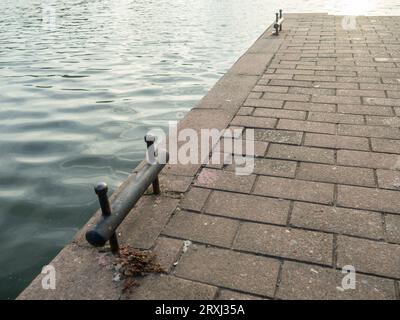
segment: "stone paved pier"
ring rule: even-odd
[[[248,128],[255,128],[256,160],[254,174],[247,176],[236,176],[231,165],[168,165],[163,171],[162,181],[163,195],[159,197],[148,195],[142,198],[118,231],[121,243],[155,251],[166,274],[145,276],[130,294],[121,294],[120,284],[112,281],[112,272],[105,266],[104,255],[84,241],[84,231],[93,223],[93,219],[52,262],[57,271],[57,290],[41,289],[41,275],[20,295],[19,299],[399,299],[400,255],[400,17],[357,17],[356,30],[343,30],[342,17],[323,14],[287,14],[282,33],[278,37],[272,36],[272,28],[268,29],[201,101],[179,124],[179,129],[190,129],[240,127],[244,138]],[[356,289],[342,289],[342,266],[353,265],[356,271]],[[185,239],[191,241],[190,246],[184,246]]]

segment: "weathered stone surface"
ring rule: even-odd
[[[239,222],[233,220],[201,214],[180,211],[173,216],[163,231],[163,234],[174,237],[180,238],[184,240],[190,240],[207,244],[211,244],[224,247],[230,247],[239,226]]]
[[[153,251],[157,261],[165,272],[170,272],[174,264],[179,258],[182,251],[183,245],[183,241],[179,240],[162,237],[158,237],[155,247]]]
[[[332,263],[333,241],[333,236],[328,234],[297,229],[291,229],[283,227],[260,224],[252,223],[245,223],[240,226],[237,238],[235,239],[234,248],[241,250],[281,257],[330,265]]]
[[[383,230],[382,215],[377,212],[366,211],[327,206],[309,203],[295,202],[291,216],[290,224],[298,227],[342,234],[355,235],[355,236],[378,239],[383,239]]]
[[[221,291],[218,297],[217,296],[217,300],[262,300],[262,298],[255,296],[241,293],[229,290],[221,290]]]
[[[214,298],[217,292],[217,288],[212,286],[167,275],[160,274],[158,275],[151,275],[146,277],[140,282],[140,286],[134,288],[131,293],[126,296],[125,299],[130,300],[193,300],[197,299],[202,300],[210,300]]]
[[[396,243],[400,244],[400,215],[389,215],[389,214],[385,216],[385,221],[386,229],[387,239],[389,242]]]
[[[289,208],[289,201],[256,196],[252,195],[245,195],[225,192],[215,191],[211,195],[205,208],[205,212],[212,214],[224,216],[231,218],[279,224],[286,224]]]
[[[274,259],[236,252],[235,251],[212,248],[207,248],[200,246],[191,246],[186,254],[184,254],[176,268],[176,272],[177,276],[196,281],[209,284],[238,290],[263,296],[272,297],[274,293],[279,269],[279,261]]]
[[[216,189],[220,189],[230,191],[236,191],[240,192],[249,193],[255,180],[255,176],[251,175],[246,176],[242,176],[236,175],[232,172],[213,169],[204,168],[200,173],[200,174],[195,182],[196,185],[209,188]]]
[[[314,202],[328,204],[333,202],[333,186],[332,184],[303,181],[292,179],[288,179],[271,177],[261,176],[256,183],[254,194],[255,194],[280,198]]]
[[[294,299],[323,300],[330,300],[337,299],[341,300],[350,299],[361,300],[396,299],[394,287],[394,281],[377,277],[356,274],[356,288],[346,290],[342,288],[342,280],[345,275],[341,271],[330,268],[326,268],[294,262],[285,261],[283,265],[281,280],[277,293],[277,297],[281,299]]]
[[[201,188],[192,187],[185,195],[184,197],[179,204],[181,208],[186,209],[197,211],[200,211],[202,208],[210,193],[210,190]]]
[[[33,281],[30,286],[19,295],[18,299],[23,300],[88,300],[97,299],[101,300],[110,299],[119,299],[121,293],[121,289],[119,284],[112,281],[113,273],[110,269],[112,261],[112,257],[110,254],[100,253],[96,249],[92,248],[80,247],[74,244],[70,244],[59,253],[50,264],[56,271],[56,290],[45,290],[42,286],[42,279],[48,273],[38,275]]]
[[[369,240],[362,239],[344,236],[339,236],[337,246],[337,263],[339,267],[350,265],[354,266],[357,271],[394,278],[400,278],[400,245],[396,244],[391,244]]]

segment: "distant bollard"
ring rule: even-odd
[[[99,201],[102,213],[103,219],[105,219],[110,216],[111,216],[112,213],[107,193],[108,191],[108,187],[106,183],[105,182],[101,182],[96,185],[94,189],[99,199]],[[111,250],[113,254],[119,254],[119,246],[117,237],[116,233],[113,233],[109,240]]]
[[[278,36],[279,35],[279,31],[282,31],[282,25],[284,20],[283,16],[283,12],[281,8],[276,14],[276,20],[274,26],[275,31],[274,35]]]
[[[146,141],[147,149],[146,158],[149,163],[154,164],[156,160],[155,144],[154,146],[154,144],[156,140],[156,137],[152,135],[147,135],[144,137],[145,143]],[[154,194],[158,195],[162,193],[161,192],[159,180],[158,175],[157,176],[152,183],[153,189]]]

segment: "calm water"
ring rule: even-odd
[[[0,289],[0,299],[14,298],[55,254],[66,244],[97,208],[91,185],[105,179],[114,190],[144,156],[143,135],[150,129],[156,127],[166,128],[167,121],[182,118],[273,20],[275,10],[282,6],[286,12],[307,11],[341,13],[400,14],[400,6],[393,1],[333,1],[292,0],[288,1],[248,0],[68,0],[64,1],[14,0],[0,0]]]

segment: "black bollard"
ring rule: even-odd
[[[145,141],[147,146],[147,156],[146,156],[149,163],[155,163],[155,155],[156,157],[154,142],[155,144],[156,137],[152,135],[146,135],[144,138]],[[158,175],[157,176],[152,183],[153,189],[154,194],[158,195],[162,193],[161,192],[159,180]]]
[[[107,197],[108,188],[107,184],[105,182],[101,182],[96,185],[94,189],[99,199],[99,201],[102,213],[103,219],[105,219],[110,216],[112,214],[108,196]],[[116,233],[113,233],[109,240],[110,245],[112,253],[116,255],[119,255],[119,246],[117,237]]]

